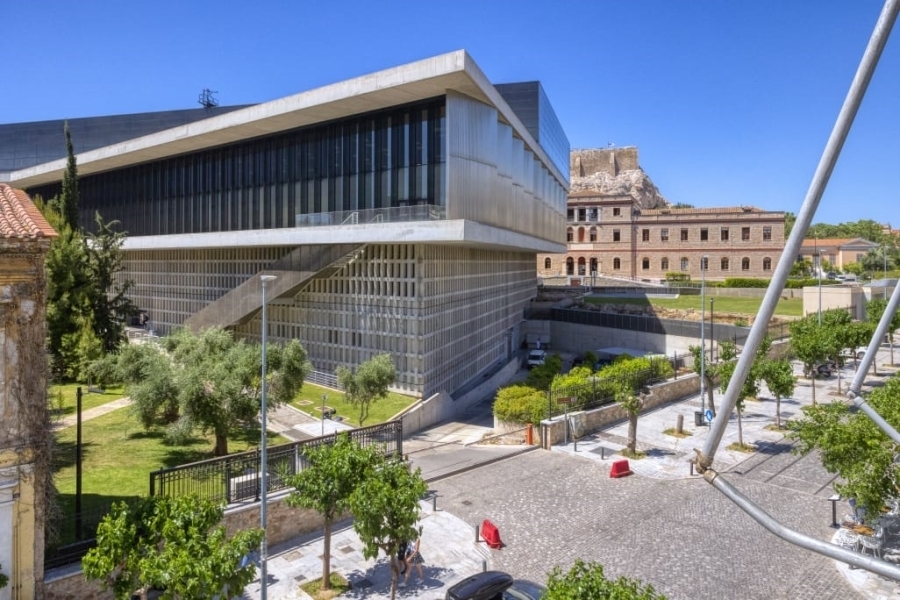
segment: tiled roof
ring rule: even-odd
[[[802,247],[807,248],[813,248],[819,246],[825,247],[828,246],[834,246],[839,247],[853,242],[864,245],[868,244],[877,245],[874,242],[870,242],[861,238],[803,238]]]
[[[58,235],[46,220],[24,191],[12,187],[7,184],[0,183],[0,238],[36,239],[41,238],[52,238]]]
[[[772,212],[776,214],[780,211],[764,211],[758,208],[751,206],[737,206],[735,207],[687,208],[672,208],[672,207],[653,209],[642,209],[641,214],[645,216],[652,216],[664,214],[684,215],[693,214],[734,214],[749,213],[758,214],[766,212]]]

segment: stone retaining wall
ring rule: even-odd
[[[287,492],[281,492],[269,498],[267,516],[267,540],[269,547],[285,542],[299,535],[322,529],[324,525],[321,515],[313,510],[289,507],[286,503]],[[84,578],[79,563],[48,571],[45,576],[45,598],[49,600],[112,600],[114,596],[102,589],[97,582],[87,582]],[[226,511],[223,521],[229,536],[240,530],[258,527],[260,522],[259,502],[230,507]],[[338,519],[346,518],[346,514]]]

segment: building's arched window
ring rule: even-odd
[[[700,269],[703,271],[708,271],[709,269],[709,260],[707,256],[702,256],[701,258],[700,265]]]
[[[665,257],[661,259],[661,270],[666,272],[669,268],[669,261],[667,257]]]
[[[772,262],[770,257],[764,257],[762,263],[762,270],[767,271],[771,270],[772,266]]]
[[[590,270],[592,274],[596,273],[599,271],[598,264],[598,258],[594,257],[590,259]]]
[[[597,240],[597,229],[593,227],[589,229],[589,238],[590,242],[596,242]]]
[[[613,270],[617,270],[621,269],[621,263],[620,258],[616,257],[613,260]]]
[[[552,262],[551,263],[551,258],[547,257],[546,259],[545,257],[544,266],[545,270],[550,270]]]
[[[650,268],[650,260],[647,256],[642,259],[642,269],[645,270],[649,270]]]
[[[567,257],[566,260],[566,274],[569,275],[573,275],[574,273],[574,259],[571,257]]]
[[[722,271],[728,271],[730,267],[729,260],[727,257],[723,257],[720,262],[720,267]]]
[[[567,231],[567,242],[573,242],[574,240],[574,234],[572,228],[568,228]]]
[[[680,261],[680,269],[683,271],[687,271],[689,267],[689,259],[686,257],[682,257]]]
[[[583,227],[579,227],[578,230],[578,241],[579,243],[584,242],[585,236],[585,231]]]
[[[584,257],[579,257],[578,260],[578,275],[581,276],[585,276],[586,274],[586,261]]]
[[[749,271],[750,269],[750,261],[749,257],[743,257],[741,263],[741,267],[743,271]]]

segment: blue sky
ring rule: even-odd
[[[21,2],[0,0],[5,39],[0,52],[5,93],[0,96],[0,123],[196,107],[202,88],[216,89],[222,105],[260,102],[456,49],[466,49],[494,83],[541,79],[574,148],[638,145],[642,166],[668,200],[705,207],[744,205],[797,212],[882,6],[877,0],[847,0],[725,2],[708,0],[529,1],[382,2],[258,0],[246,3],[157,0],[153,2]],[[871,219],[900,228],[900,78],[900,32],[893,33],[814,221],[832,223]]]

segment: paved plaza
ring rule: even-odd
[[[633,477],[609,478],[610,465],[624,445],[627,424],[619,423],[550,452],[519,447],[506,448],[512,456],[479,467],[479,446],[472,443],[489,428],[486,422],[449,423],[409,440],[410,460],[426,472],[438,502],[422,501],[423,548],[426,580],[400,590],[399,598],[443,598],[447,587],[485,567],[504,570],[517,577],[543,581],[555,564],[567,569],[576,558],[600,562],[609,576],[625,575],[649,583],[672,600],[837,599],[862,598],[900,600],[897,584],[794,546],[768,532],[697,475],[692,475],[687,460],[708,434],[708,426],[694,426],[693,413],[701,407],[698,396],[642,414],[638,428],[639,447],[648,458],[630,461]],[[734,417],[713,467],[784,525],[824,541],[834,536],[830,501],[834,477],[823,470],[817,456],[798,457],[782,434],[765,427],[773,422],[774,400],[747,403],[743,420],[744,442],[756,444],[758,451],[751,454],[723,450],[737,436]],[[385,558],[365,560],[351,525],[346,523],[336,531],[332,544],[333,567],[355,585],[346,598],[389,598],[390,572]],[[269,598],[303,598],[298,583],[321,575],[321,536],[317,533],[271,549]],[[491,551],[475,540],[475,525],[488,518],[499,527],[505,548]],[[782,402],[782,417],[790,418],[811,402],[809,382],[801,378],[793,398]],[[836,377],[817,383],[818,402],[836,399]],[[661,433],[674,425],[681,414],[689,437],[677,438]],[[246,590],[245,598],[259,598],[257,581]],[[850,510],[843,502],[838,505],[838,518]],[[869,378],[866,385],[879,385],[879,378]],[[845,386],[853,369],[844,371]]]

